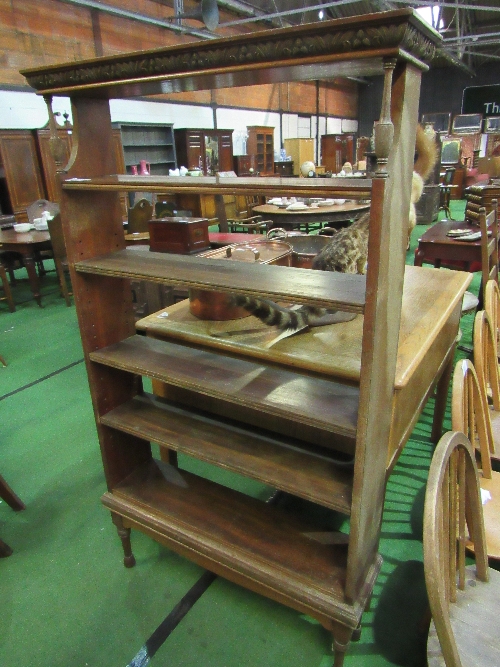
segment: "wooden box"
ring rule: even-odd
[[[199,252],[210,248],[208,232],[209,221],[204,218],[163,217],[163,218],[149,220],[150,246],[151,251],[181,254],[190,254]]]

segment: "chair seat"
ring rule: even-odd
[[[500,611],[500,572],[489,568],[489,582],[481,582],[475,575],[475,565],[466,567],[466,591],[457,590],[457,602],[450,606],[450,621],[461,658],[463,667],[492,667],[499,663],[500,651],[499,615]],[[446,667],[442,653],[434,622],[431,622],[427,644],[427,651],[428,667]]]

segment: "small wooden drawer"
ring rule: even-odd
[[[206,218],[195,218],[165,217],[149,221],[150,245],[151,251],[181,254],[187,254],[196,253],[210,248],[210,244],[208,232],[209,222]]]

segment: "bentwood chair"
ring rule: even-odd
[[[430,467],[425,497],[423,546],[425,579],[432,618],[427,645],[428,667],[491,667],[499,662],[500,573],[488,567],[478,473],[473,450],[467,437],[462,432],[449,432],[442,437],[436,447]],[[475,564],[466,566],[465,545],[468,536],[475,544]]]
[[[469,439],[475,452],[479,472],[481,488],[484,498],[484,505],[483,509],[486,540],[486,550],[489,558],[500,560],[500,473],[493,471],[491,461],[491,453],[493,445],[493,439],[486,398],[483,388],[480,383],[473,365],[469,360],[462,360],[456,363],[453,377],[451,418],[453,431],[462,431]],[[476,545],[472,542],[467,545],[469,549],[476,550]]]

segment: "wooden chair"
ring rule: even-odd
[[[62,294],[68,307],[72,306],[70,297],[72,293],[69,291],[66,279],[66,274],[69,270],[67,259],[66,250],[63,234],[60,214],[57,214],[53,219],[48,221],[48,225],[53,253],[54,262]]]
[[[25,505],[13,491],[1,475],[0,476],[0,497],[15,511],[19,511],[25,509]],[[0,538],[0,557],[6,557],[12,555],[12,549],[4,542]]]
[[[0,278],[3,290],[3,296],[0,296],[0,301],[6,300],[9,308],[10,312],[14,312],[16,310],[12,294],[5,267],[0,262]]]
[[[472,447],[464,434],[459,432],[448,432],[441,438],[435,450],[430,467],[425,498],[423,539],[425,580],[432,618],[427,645],[428,667],[491,667],[499,662],[500,573],[488,567],[485,542],[478,474]],[[474,565],[465,566],[465,551],[466,527],[476,547]]]
[[[153,206],[148,200],[143,198],[138,200],[133,207],[128,209],[128,227],[127,232],[128,234],[148,232],[149,228],[148,224],[152,217],[153,211]]]
[[[483,508],[486,540],[486,548],[488,557],[496,560],[500,559],[500,473],[493,471],[491,463],[491,455],[493,439],[486,398],[483,388],[480,383],[473,365],[469,360],[462,360],[456,363],[453,377],[452,394],[452,430],[463,432],[469,439],[476,453],[476,458],[478,462],[481,487],[486,497],[489,492],[491,497],[486,500]],[[476,550],[476,545],[472,542],[467,545],[471,550]]]
[[[492,327],[494,334],[496,331],[497,356],[498,356],[500,337],[500,323],[499,319],[500,315],[500,289],[497,280],[489,280],[486,284],[484,292],[484,308]]]
[[[497,339],[490,320],[485,310],[478,312],[475,317],[473,339],[474,364],[478,378],[487,399],[487,411],[492,430],[491,457],[493,461],[500,462],[500,373],[497,358]]]
[[[256,216],[252,216],[248,218],[234,219],[228,219],[227,221],[230,232],[259,233],[266,234],[273,221],[263,220],[262,216],[258,215]]]
[[[453,219],[450,210],[451,188],[455,172],[455,168],[447,168],[440,184],[440,200],[438,212],[444,210],[446,214],[448,219]]]
[[[499,265],[499,258],[498,247],[499,239],[498,216],[498,209],[497,200],[492,200],[492,209],[487,215],[484,207],[481,208],[479,214],[479,223],[481,234],[481,271],[482,275],[481,284],[481,292],[483,305],[485,301],[485,291],[488,281],[493,280],[498,284]]]

